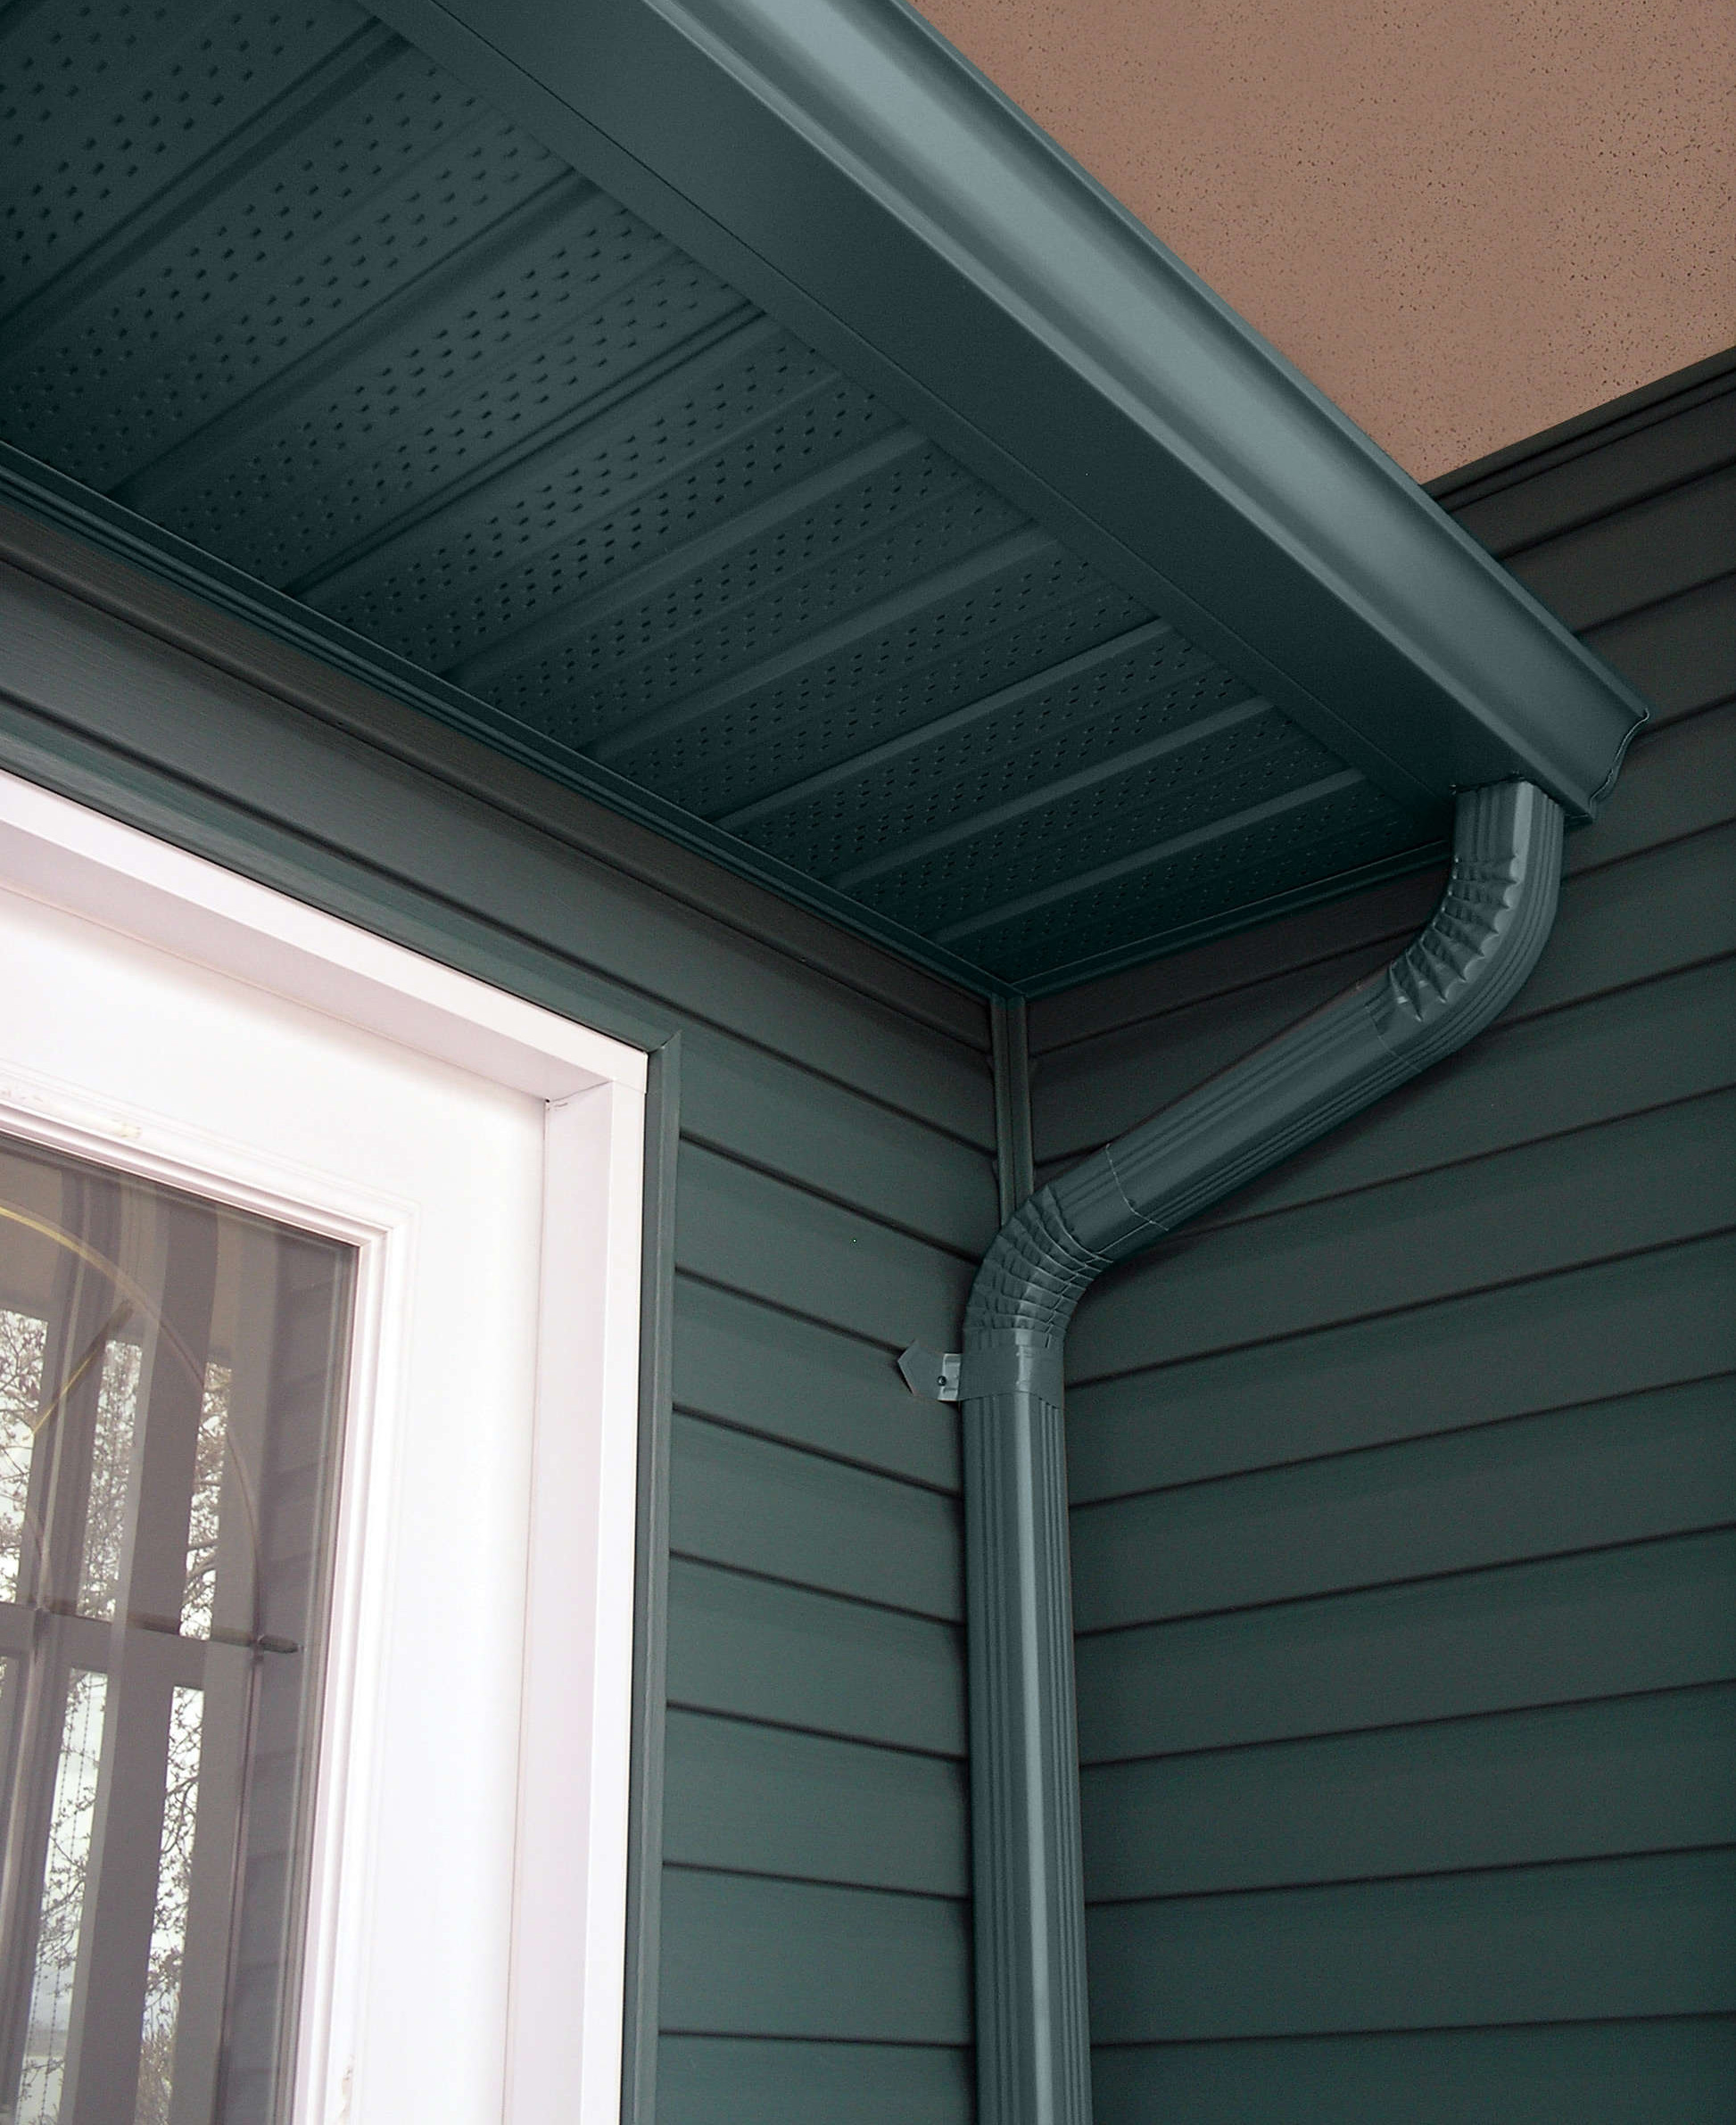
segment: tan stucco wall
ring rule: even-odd
[[[1730,345],[1736,336],[1736,0],[917,0],[930,20],[1419,479],[1429,478]]]

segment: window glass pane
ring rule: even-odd
[[[46,1325],[40,1317],[0,1305],[0,1600],[15,1601],[28,1503],[30,1464],[41,1399]]]
[[[0,1881],[0,2118],[22,2125],[283,2125],[293,2037],[353,1256],[345,1246],[0,1139],[0,1703],[4,1879]]]
[[[36,1948],[22,2066],[18,2083],[17,2125],[41,2125],[59,2118],[97,1796],[107,1683],[103,1674],[73,1670],[65,1692],[36,1932]]]
[[[113,1617],[121,1567],[128,1481],[133,1464],[138,1387],[143,1352],[137,1343],[105,1337],[89,1357],[97,1368],[97,1394],[87,1504],[79,1608],[85,1615],[107,1620]]]
[[[227,1451],[231,1369],[227,1364],[214,1359],[206,1365],[189,1523],[186,1583],[181,1613],[181,1629],[189,1635],[209,1638],[213,1619],[219,1533]]]
[[[162,1823],[135,2111],[136,2125],[169,2125],[176,2030],[187,1934],[203,1713],[203,1692],[196,1689],[177,1687],[172,1693]]]

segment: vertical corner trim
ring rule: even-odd
[[[996,1137],[996,1168],[1001,1220],[1004,1223],[1034,1187],[1033,1140],[1026,1002],[1022,997],[989,999]]]

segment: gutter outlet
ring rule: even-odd
[[[1062,1400],[1064,1335],[1079,1301],[1095,1278],[1462,1046],[1500,1013],[1529,976],[1553,925],[1561,869],[1562,810],[1533,783],[1509,781],[1460,795],[1452,867],[1442,902],[1417,940],[1390,965],[1029,1196],[1009,1218],[984,1259],[967,1304],[962,1354],[908,1351],[901,1364],[913,1391],[963,1403],[975,1906],[979,2112],[983,2125],[1091,2125],[1090,2066]]]

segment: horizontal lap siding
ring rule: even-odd
[[[913,1402],[896,1370],[895,1353],[910,1339],[948,1341],[979,1251],[994,1228],[983,1154],[918,1130],[889,1109],[842,1112],[834,1087],[804,1105],[789,1082],[759,1105],[761,1140],[715,1149],[711,1116],[745,1099],[740,1063],[709,1105],[703,1079],[689,1108],[705,1138],[683,1145],[678,1194],[675,1402],[671,1476],[671,1583],[659,2118],[689,2122],[908,2114],[938,2122],[969,2116],[969,1929],[962,1558],[956,1437],[951,1410]]]
[[[678,1178],[667,1739],[658,2118],[673,2125],[753,2125],[773,2114],[823,2124],[896,2114],[942,2125],[970,2116],[969,1896],[957,1439],[952,1411],[909,1397],[894,1360],[909,1340],[949,1341],[972,1265],[996,1224],[994,1174],[980,1130],[934,1125],[932,1087],[892,1079],[845,1085],[773,1050],[773,1025],[751,1046],[702,1028],[683,1058],[683,1142]]]
[[[696,2125],[736,2125],[736,2121],[813,2121],[818,2125],[947,2125],[975,2114],[969,2055],[957,2046],[910,2046],[881,2043],[839,2045],[802,2040],[683,2038],[665,2039],[660,2072],[667,2111]]]
[[[206,624],[185,604],[99,562],[88,583],[0,567],[0,723],[21,747],[55,725],[99,748],[151,759],[178,805],[213,807],[245,866],[296,881],[322,865],[327,902],[373,922],[392,905],[403,934],[583,1018],[591,1009],[683,1036],[676,1246],[661,2055],[657,2115],[670,2125],[897,2118],[954,2125],[970,2117],[968,1861],[957,1433],[953,1411],[907,1394],[894,1360],[910,1340],[949,1341],[971,1269],[997,1222],[987,1009],[409,715],[220,623],[224,667],[188,648]]]
[[[1635,748],[1604,822],[1570,839],[1558,933],[1516,1007],[1473,1048],[1098,1286],[1081,1309],[1070,1349],[1070,1458],[1096,2099],[1099,2121],[1264,2122],[1715,2121],[1736,2114],[1736,399],[1727,373],[1450,496],[1469,526],[1648,693],[1661,714]],[[1420,921],[1437,881],[1412,881],[1032,1007],[1036,1152],[1047,1172],[1172,1099],[1385,958]]]
[[[1659,2125],[1660,2118],[1724,2119],[1736,2065],[1736,2026],[1724,2017],[1670,2018],[1649,2022],[1560,2023],[1327,2038],[1127,2046],[1098,2054],[1094,2068],[1098,2117],[1186,2121],[1186,2125],[1241,2125],[1272,2116],[1353,2125]],[[1282,2086],[1285,2108],[1274,2108],[1271,2090]],[[1660,2089],[1673,2108],[1660,2111]]]

